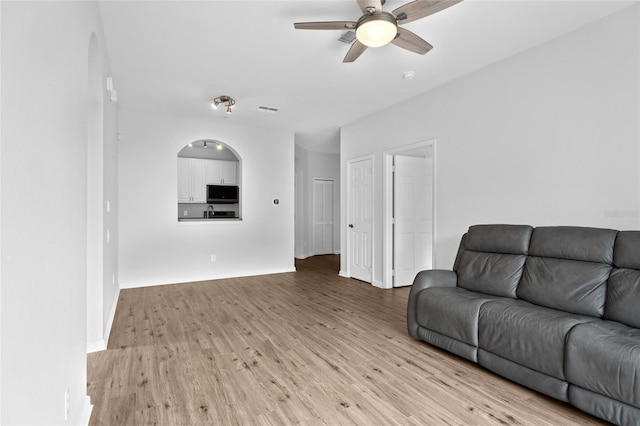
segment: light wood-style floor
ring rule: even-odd
[[[406,304],[409,288],[382,290],[365,283],[338,277],[339,256],[320,256],[296,262],[296,273],[122,290],[107,351],[88,355],[88,390],[94,406],[91,426],[140,425],[221,425],[250,424],[351,425],[572,425],[603,424],[595,418],[501,378],[476,365],[409,337],[406,331]]]

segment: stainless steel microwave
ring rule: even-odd
[[[239,202],[239,186],[219,185],[207,185],[207,203],[216,204],[233,204]]]

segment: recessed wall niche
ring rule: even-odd
[[[177,217],[179,222],[190,221],[206,222],[237,221],[242,219],[241,158],[231,147],[220,141],[207,139],[192,142],[183,147],[177,154]]]

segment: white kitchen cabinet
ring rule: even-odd
[[[234,161],[212,160],[206,160],[206,183],[209,184],[237,185],[237,176],[238,162]]]
[[[184,158],[178,157],[178,203],[206,203],[206,191],[205,172],[207,160],[199,159]]]

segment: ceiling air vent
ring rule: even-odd
[[[356,35],[354,31],[348,31],[342,35],[338,40],[339,41],[348,44],[352,44],[356,39]]]
[[[277,113],[279,110],[280,109],[276,107],[272,107],[261,105],[257,107],[258,111],[270,113]]]

